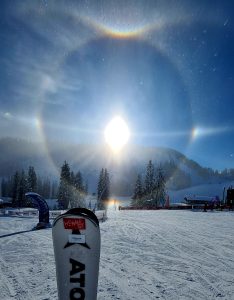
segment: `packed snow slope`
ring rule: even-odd
[[[215,212],[169,211],[165,210],[155,211],[112,211],[108,212],[109,217],[107,221],[100,224],[102,240],[98,296],[98,300],[108,299],[120,299],[124,300],[137,299],[195,299],[234,299],[234,242],[233,238],[234,226],[234,212]],[[52,244],[51,229],[29,232],[0,238],[0,299],[36,300],[57,299],[56,281],[53,248]],[[37,223],[37,219],[33,218],[0,217],[0,236],[15,232],[30,229]]]

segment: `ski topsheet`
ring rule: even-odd
[[[53,223],[52,232],[55,257],[58,292],[59,300],[80,299],[93,300],[97,298],[98,274],[99,270],[100,248],[100,232],[98,220],[94,213],[89,210],[82,208],[76,208],[70,210],[56,218]]]

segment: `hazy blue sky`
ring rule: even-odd
[[[103,129],[114,115],[121,115],[129,125],[132,134],[130,142],[142,145],[171,147],[180,151],[205,166],[221,169],[226,167],[234,169],[234,103],[233,99],[234,79],[234,2],[229,1],[59,1],[0,1],[0,10],[0,136],[15,136],[39,140],[56,139],[73,141],[77,143],[103,143]]]

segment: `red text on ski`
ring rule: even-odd
[[[85,230],[86,228],[85,219],[79,218],[63,218],[64,227],[65,229],[80,230]]]

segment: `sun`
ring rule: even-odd
[[[119,116],[116,116],[109,122],[105,129],[105,140],[108,145],[109,145],[113,152],[119,152],[128,141],[130,136],[130,132],[126,122]]]

